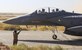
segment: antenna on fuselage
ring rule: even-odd
[[[56,8],[56,12],[60,11],[58,10],[60,9]]]

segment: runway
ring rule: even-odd
[[[61,46],[65,48],[75,48],[79,49],[77,48],[82,49],[82,37],[80,36],[73,36],[64,34],[62,31],[60,31],[57,33],[56,34],[58,37],[58,39],[54,40],[52,39],[52,35],[55,34],[50,31],[22,31],[19,35],[19,39],[18,37],[19,41],[18,39],[18,44],[23,43],[29,46],[35,46],[40,45],[53,46]],[[0,42],[2,42],[7,45],[12,45],[13,39],[13,31],[0,31]]]

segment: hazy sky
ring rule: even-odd
[[[55,7],[69,11],[73,11],[74,9],[75,12],[79,12],[82,13],[82,0],[0,0],[0,12],[17,12],[24,13],[22,12],[27,13],[33,11],[36,9],[44,7]]]

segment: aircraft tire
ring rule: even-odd
[[[54,34],[52,37],[53,39],[57,39],[57,35]]]

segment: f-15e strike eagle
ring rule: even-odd
[[[59,10],[58,8],[54,9],[52,9],[48,7],[47,10],[49,11],[47,11],[43,8],[39,10],[37,10],[32,13],[28,15],[17,17],[19,18],[14,18],[7,20],[2,23],[5,23],[15,25],[49,25],[53,26],[51,25],[56,26],[64,26],[65,28],[64,34],[65,33],[66,34],[78,36],[82,36],[82,14],[78,13],[74,13],[74,11],[72,12],[68,12],[64,10]],[[54,36],[52,37],[56,39],[58,37],[56,35],[52,35]]]

